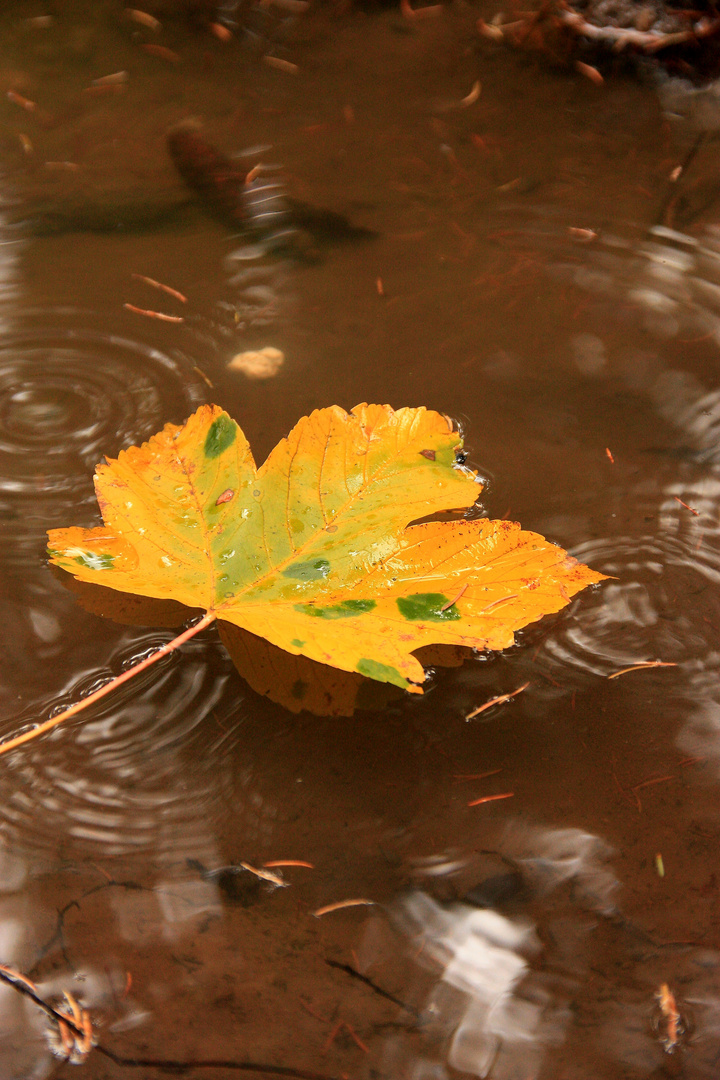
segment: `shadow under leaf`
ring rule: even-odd
[[[314,661],[301,655],[293,655],[233,624],[218,619],[217,625],[220,638],[239,673],[252,690],[295,713],[306,711],[319,716],[351,716],[357,710],[378,710],[405,696],[405,691],[391,684],[379,682]],[[175,628],[204,614],[203,609],[186,607],[178,602],[124,593],[106,587],[80,581],[58,567],[50,566],[54,577],[75,596],[81,607],[88,612],[123,625]],[[456,646],[431,645],[418,650],[415,654],[424,666],[457,667],[474,652],[470,649]]]

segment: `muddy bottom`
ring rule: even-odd
[[[228,42],[157,11],[158,31],[111,5],[64,5],[49,23],[27,22],[49,11],[21,3],[5,5],[0,138],[5,151],[0,235],[0,524],[3,738],[71,703],[172,637],[172,630],[121,626],[83,611],[45,566],[45,529],[98,523],[91,476],[96,463],[213,401],[239,421],[259,462],[305,412],[332,404],[427,405],[462,424],[471,466],[485,476],[484,511],[542,533],[611,579],[519,635],[515,648],[432,673],[425,691],[343,719],[291,713],[254,693],[239,677],[211,628],[94,708],[1,759],[0,962],[31,979],[38,998],[69,1009],[65,992],[89,1011],[98,1045],[85,1054],[12,985],[0,985],[0,1074],[9,1080],[52,1076],[149,1080],[184,1062],[187,1076],[226,1078],[251,1061],[263,1072],[363,1080],[712,1078],[720,1062],[719,788],[720,772],[720,526],[720,218],[712,131],[679,181],[670,179],[697,137],[697,114],[666,117],[653,87],[627,74],[596,84],[495,45],[476,30],[493,9],[459,4],[423,20],[394,11],[338,16],[250,8]],[[184,188],[165,151],[166,129],[191,116],[232,161],[269,167],[291,197],[338,212],[376,235],[358,242],[324,243],[310,262],[223,227]],[[269,379],[252,379],[228,363],[240,352],[279,349],[285,361]],[[523,692],[467,721],[478,705],[529,683]],[[154,288],[147,277],[183,293],[186,303]]]

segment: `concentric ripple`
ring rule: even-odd
[[[535,662],[557,678],[561,668],[564,683],[573,669],[576,674],[606,676],[633,664],[655,660],[677,663],[688,662],[704,654],[713,633],[711,626],[716,582],[720,581],[720,550],[705,536],[698,545],[693,529],[679,523],[673,536],[669,529],[653,535],[609,537],[588,541],[573,549],[572,555],[610,577],[593,593],[586,593],[575,603],[556,630],[548,636],[539,649]],[[674,522],[685,522],[676,513]]]
[[[30,313],[0,339],[0,515],[6,556],[15,563],[34,558],[47,528],[64,523],[70,506],[76,517],[79,506],[93,506],[92,473],[100,458],[149,437],[168,420],[180,420],[205,400],[205,387],[188,358],[164,352],[140,340],[106,329],[91,313],[65,310]]]
[[[231,667],[206,641],[188,644],[181,656],[175,653],[130,681],[86,714],[57,728],[53,733],[6,755],[0,786],[0,816],[3,832],[13,850],[49,856],[62,847],[68,858],[79,859],[150,854],[156,865],[190,856],[211,864],[217,859],[212,822],[232,800],[231,754],[219,755],[211,744],[222,737],[224,747],[232,740],[233,718],[238,701],[223,693]],[[169,636],[150,631],[138,641],[137,631],[130,631],[116,648],[105,671],[73,680],[61,698],[27,720],[37,723],[97,688],[114,672],[121,671],[161,645]],[[22,721],[16,721],[14,730],[23,730]]]

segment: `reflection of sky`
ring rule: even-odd
[[[437,973],[438,980],[425,1006],[428,1027],[441,1055],[434,1061],[423,1057],[413,1065],[414,1080],[427,1075],[447,1076],[442,1064],[480,1077],[493,1076],[493,1080],[530,1079],[539,1075],[547,1048],[560,1042],[568,1019],[566,1003],[567,987],[538,970],[547,948],[541,944],[536,925],[528,918],[458,902],[443,905],[424,892],[417,891],[399,901],[394,910],[395,920],[413,944],[421,943],[417,961]],[[605,863],[610,853],[606,845],[596,837],[577,829],[554,830],[515,825],[503,842],[503,858],[518,868],[531,891],[546,899],[565,884],[573,885],[578,909],[608,913],[614,910],[616,879]],[[462,872],[459,862],[445,864],[451,876]],[[431,876],[437,877],[437,868],[430,869]]]
[[[386,1066],[419,1080],[447,1080],[450,1068],[495,1080],[529,1080],[548,1073],[550,1053],[553,1069],[572,1068],[568,1075],[591,1076],[603,1067],[639,1069],[638,1075],[653,1075],[668,1062],[667,1023],[658,1003],[658,990],[664,982],[675,988],[680,1014],[679,1036],[687,1078],[712,1078],[720,1037],[720,1012],[716,983],[720,952],[690,943],[655,944],[646,931],[626,918],[622,912],[623,891],[608,861],[617,857],[600,838],[579,829],[531,828],[519,822],[509,828],[500,846],[503,860],[522,872],[530,899],[532,918],[509,910],[478,909],[467,902],[440,902],[424,891],[416,891],[398,901],[391,910],[396,926],[407,936],[409,956],[435,976],[435,984],[425,998],[422,1023],[412,1051],[388,1041]],[[450,877],[467,883],[477,856],[469,855],[463,868],[456,852],[444,864]],[[427,878],[436,882],[438,863]]]

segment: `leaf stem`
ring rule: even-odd
[[[24,733],[0,744],[0,755],[38,737],[96,702],[122,684],[134,677],[164,656],[175,650],[213,622],[216,617],[215,613],[206,613],[198,622],[145,658],[89,695],[54,717]]]

